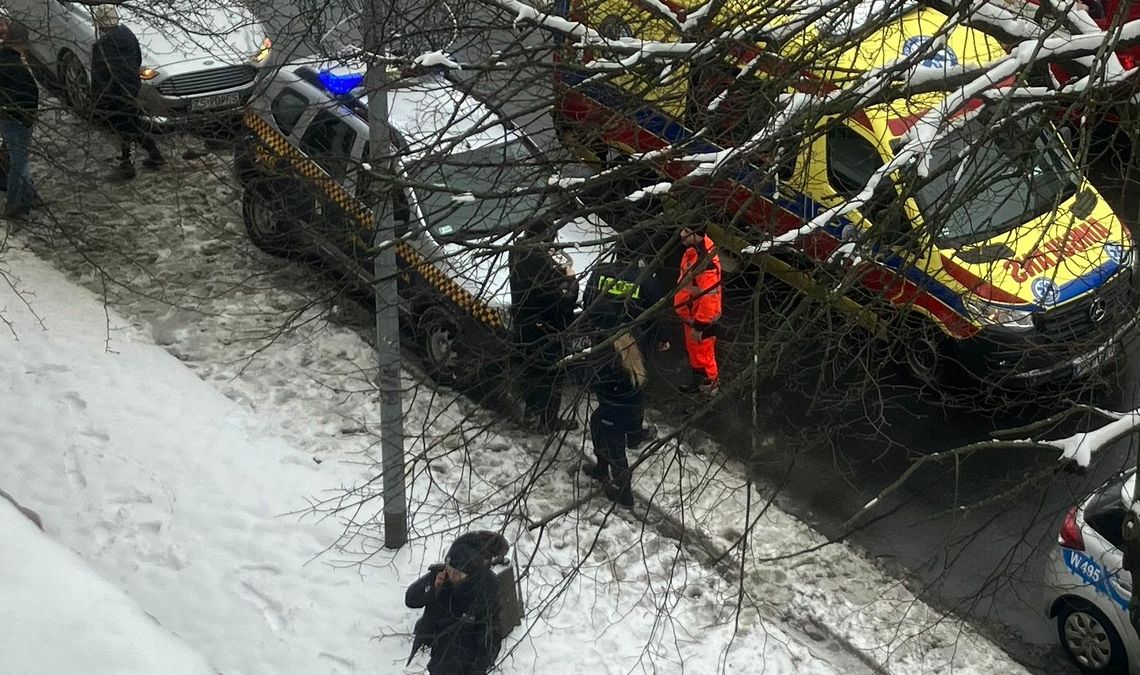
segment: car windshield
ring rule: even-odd
[[[1075,193],[1079,178],[1071,158],[1061,147],[1063,141],[1059,135],[1039,118],[1006,123],[1000,127],[988,126],[983,117],[974,117],[933,145],[930,178],[917,189],[915,196],[926,220],[933,228],[936,241],[941,245],[958,246],[983,241],[1052,210]]]
[[[543,204],[546,185],[540,165],[520,141],[443,156],[430,156],[417,161],[409,172],[421,209],[428,226],[436,237],[453,239],[476,238],[492,232],[507,232],[538,214]],[[433,190],[427,185],[440,186]]]

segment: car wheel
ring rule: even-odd
[[[1116,630],[1103,614],[1089,603],[1071,599],[1064,601],[1057,615],[1057,627],[1059,639],[1066,655],[1082,672],[1099,675],[1111,675],[1127,673],[1127,658],[1122,641]]]
[[[285,219],[278,215],[266,199],[257,194],[255,190],[245,189],[242,198],[242,212],[244,225],[253,244],[263,251],[272,255],[286,257],[291,251],[291,239]]]
[[[83,115],[88,115],[92,112],[93,108],[89,77],[86,70],[78,58],[71,51],[66,51],[61,55],[59,69],[59,79],[63,86],[66,99],[72,109]]]
[[[417,332],[424,354],[430,374],[442,384],[453,385],[461,383],[464,378],[462,373],[469,369],[461,363],[459,351],[461,333],[456,322],[438,307],[432,307],[423,312],[417,324]]]
[[[923,385],[939,386],[943,377],[945,368],[946,356],[943,341],[939,339],[937,332],[925,326],[921,326],[909,332],[909,338],[901,348],[903,361],[910,375]]]

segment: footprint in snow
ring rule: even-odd
[[[287,622],[284,609],[279,602],[256,588],[248,582],[243,581],[239,585],[237,594],[260,610],[268,626],[274,631],[279,631]]]
[[[87,482],[85,476],[79,461],[76,448],[72,447],[66,450],[63,457],[66,478],[69,485],[72,489],[81,489],[87,487]]]

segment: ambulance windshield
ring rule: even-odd
[[[541,162],[519,141],[442,156],[438,155],[422,158],[408,171],[420,208],[433,234],[441,239],[460,239],[475,238],[494,232],[510,231],[539,212],[544,202],[549,168],[544,172]]]
[[[930,178],[917,188],[915,195],[925,221],[932,229],[939,245],[956,247],[986,240],[1055,209],[1075,193],[1080,180],[1072,159],[1062,146],[1064,141],[1041,117],[988,125],[985,117],[979,116],[965,122],[933,146]]]

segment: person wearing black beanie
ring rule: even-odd
[[[444,563],[430,566],[428,572],[407,589],[405,600],[407,606],[414,609],[423,608],[424,612],[415,625],[412,650],[408,664],[422,646],[431,648],[427,671],[431,675],[485,675],[494,663],[499,645],[494,634],[494,619],[498,608],[499,582],[489,563],[489,555],[471,538],[460,537],[450,547]]]

